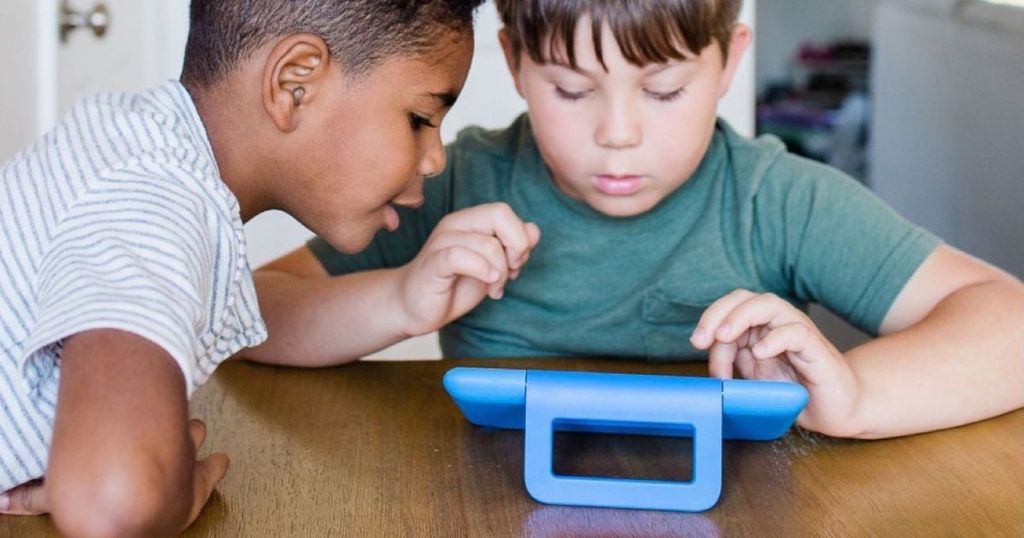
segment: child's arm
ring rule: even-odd
[[[62,353],[60,382],[55,423],[45,482],[21,487],[11,497],[13,513],[50,513],[59,529],[66,535],[160,536],[180,533],[195,520],[228,467],[227,456],[218,453],[198,462],[194,458],[206,435],[201,421],[189,421],[184,377],[174,360],[160,347],[141,337],[115,330],[96,330],[69,337]]]
[[[880,337],[840,355],[804,314],[778,297],[737,290],[711,305],[702,317],[692,339],[696,347],[709,350],[709,368],[712,375],[728,378],[734,365],[744,377],[762,379],[788,379],[802,382],[811,393],[810,403],[797,421],[801,426],[830,435],[869,438],[889,437],[951,427],[991,417],[1024,406],[1024,291],[1024,284],[1011,276],[951,248],[941,245],[920,267],[895,300],[883,322]]]
[[[500,299],[506,280],[515,278],[539,239],[539,231],[533,223],[524,223],[504,202],[475,207],[452,213],[441,220],[415,259],[400,268],[368,271],[331,278],[308,249],[302,248],[256,271],[255,276],[261,310],[268,327],[269,339],[260,346],[243,351],[239,356],[259,362],[297,366],[323,366],[348,362],[407,338],[436,330],[472,309],[486,297]]]

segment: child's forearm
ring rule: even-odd
[[[95,331],[70,337],[64,349],[56,417],[45,484],[48,509],[62,533],[70,535],[149,536],[178,534],[189,524],[193,500],[194,449],[188,439],[187,415],[188,411],[183,375],[173,359],[154,344],[136,336],[115,331]]]
[[[398,269],[386,269],[333,277],[311,278],[270,270],[259,270],[254,275],[262,312],[267,325],[269,337],[263,345],[240,352],[241,357],[263,363],[311,367],[335,365],[352,361],[409,337],[404,329],[397,289]]]
[[[881,337],[851,350],[845,355],[864,389],[859,404],[859,437],[879,438],[903,435],[956,426],[995,416],[1024,406],[1024,288],[1019,281],[1008,277],[968,286],[948,295],[920,322],[904,330]]]

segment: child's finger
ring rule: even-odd
[[[38,515],[48,513],[49,509],[45,493],[44,482],[39,479],[0,493],[0,514],[7,515]]]
[[[197,453],[205,441],[207,431],[204,422],[199,419],[192,418],[188,422],[189,435],[194,448]]]
[[[199,515],[211,496],[216,486],[224,477],[229,466],[229,459],[224,453],[215,453],[202,460],[197,461],[194,469],[193,490],[193,502],[188,521],[186,526],[191,525]]]
[[[736,289],[713,303],[703,313],[691,338],[691,343],[698,349],[707,349],[715,340],[714,336],[724,319],[734,308],[756,294],[744,289]]]
[[[435,252],[427,262],[427,270],[437,278],[448,281],[463,276],[475,279],[486,284],[490,287],[500,282],[502,277],[501,271],[492,265],[490,261],[475,250],[462,246],[452,246]]]
[[[534,223],[531,230],[531,223],[524,223],[507,205],[498,210],[499,218],[496,222],[494,233],[504,247],[509,267],[513,269],[519,269],[525,263],[524,259],[536,244],[539,239],[539,230]]]
[[[727,314],[714,334],[716,341],[733,342],[747,331],[753,327],[763,326],[776,327],[783,324],[798,322],[802,320],[802,315],[789,303],[775,295],[770,293],[752,296],[738,304],[732,311]]]
[[[777,326],[761,339],[752,349],[755,359],[764,360],[787,352],[798,354],[803,353],[808,344],[808,340],[811,336],[809,329],[804,324],[794,323]]]
[[[494,235],[500,241],[507,253],[507,263],[513,269],[519,268],[519,260],[531,247],[528,226],[518,217],[508,204],[500,202],[472,207],[446,216],[447,225],[457,230],[469,231],[487,235]]]
[[[733,343],[728,343],[716,342],[710,347],[708,360],[709,376],[722,379],[732,379],[734,365],[738,347]]]
[[[538,225],[532,222],[528,222],[525,226],[526,226],[527,235],[529,239],[529,244],[531,248],[535,247],[539,242],[541,235],[541,231]]]
[[[208,500],[217,483],[225,476],[229,463],[228,457],[222,453],[214,453],[208,457],[196,462],[193,472],[193,502],[187,525],[190,525],[196,519]],[[188,421],[189,436],[197,454],[206,440],[207,432],[205,424],[201,420],[192,418]]]
[[[749,348],[739,347],[738,348],[734,362],[735,368],[744,379],[755,379],[755,359]]]
[[[433,247],[435,249],[441,249],[455,246],[472,250],[486,259],[491,266],[499,272],[499,278],[495,281],[486,281],[489,285],[489,293],[494,299],[502,293],[510,271],[506,258],[505,251],[498,239],[493,236],[478,233],[449,231],[438,236]]]
[[[517,266],[514,270],[515,275],[510,277],[514,279],[517,278],[523,266],[525,266],[530,257],[530,254],[539,242],[540,238],[540,229],[535,223],[526,223],[527,231],[530,238],[530,248],[522,256],[519,260]]]
[[[536,246],[539,242],[541,235],[540,228],[534,223],[530,222],[525,224],[526,231],[529,242],[529,247],[521,257],[518,264],[517,269],[521,268],[527,262],[530,253]]]
[[[810,383],[818,383],[823,381],[824,365],[833,352],[828,345],[819,337],[817,333],[805,324],[796,322],[786,324],[775,328],[756,344],[752,349],[755,358],[761,362],[784,354],[788,357],[787,363]]]

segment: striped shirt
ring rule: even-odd
[[[82,101],[50,132],[0,167],[0,492],[44,474],[55,412],[63,339],[83,331],[102,328],[124,330],[146,338],[166,350],[184,372],[189,397],[223,360],[242,348],[262,343],[266,336],[247,259],[238,201],[221,179],[204,126],[186,89],[176,80],[139,94],[104,94]]]

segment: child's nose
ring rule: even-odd
[[[432,139],[429,147],[426,151],[421,160],[419,166],[418,171],[421,176],[428,177],[440,174],[444,169],[446,165],[446,153],[439,134]]]
[[[602,147],[617,149],[638,146],[642,141],[642,131],[640,114],[627,103],[614,102],[607,105],[600,123],[595,134],[595,142]]]

